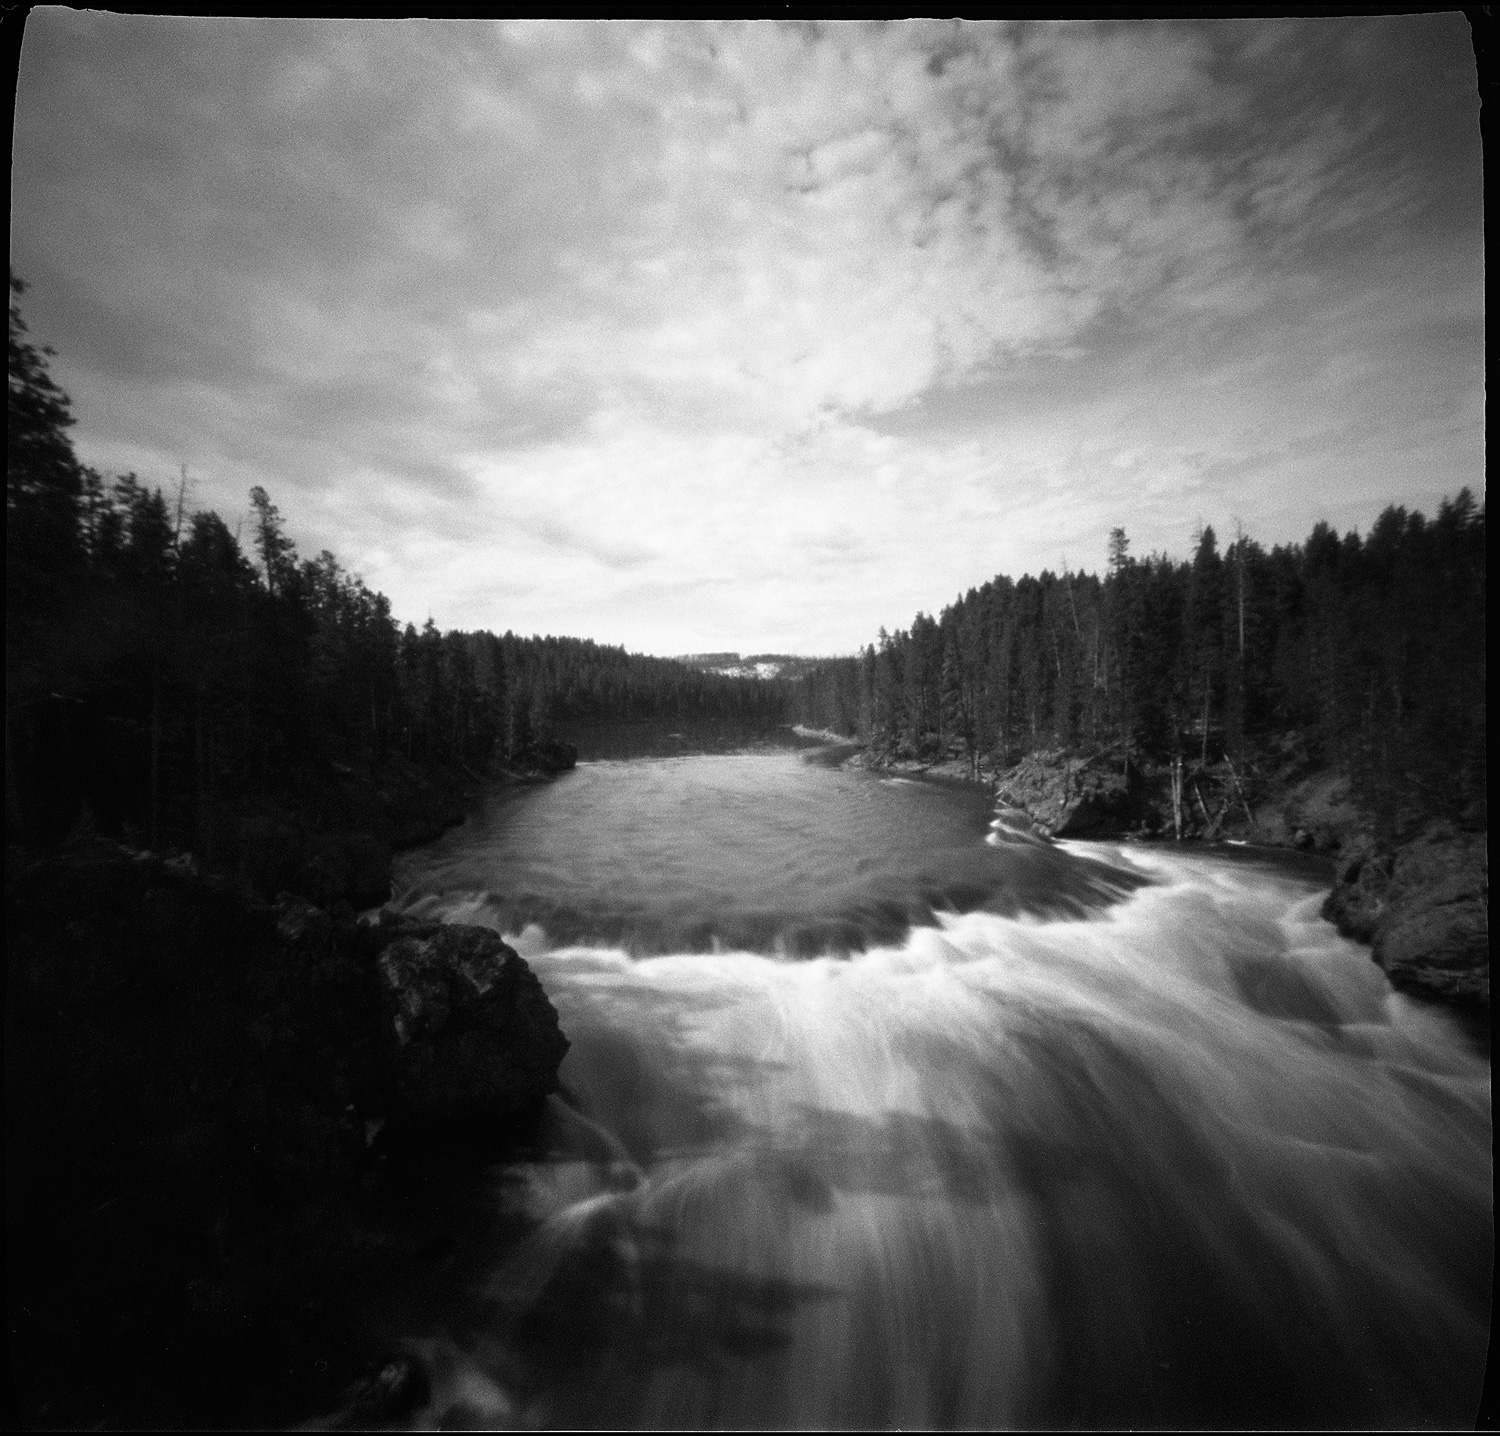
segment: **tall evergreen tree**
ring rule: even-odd
[[[55,351],[32,343],[17,303],[26,286],[12,274],[10,280],[8,355],[9,379],[7,450],[7,608],[18,617],[36,614],[43,605],[58,600],[60,588],[75,579],[83,558],[80,523],[85,475],[78,461],[68,432],[75,422],[70,401],[51,377],[48,361]]]

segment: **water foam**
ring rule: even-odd
[[[497,1312],[489,1362],[537,1423],[571,1425],[1003,1426],[1021,1424],[1415,1425],[1473,1420],[1488,1335],[1492,1189],[1489,1070],[1445,1016],[1392,992],[1368,955],[1317,917],[1320,895],[1308,883],[1263,869],[1154,848],[1069,848],[1144,873],[1151,882],[1084,921],[968,911],[856,956],[790,961],[744,950],[632,958],[616,947],[549,944],[537,925],[513,936],[551,995],[572,1045],[560,1077],[582,1127],[559,1121],[555,1160],[528,1168],[522,1188],[534,1233],[488,1278]],[[485,902],[469,895],[432,908],[454,920],[485,921]]]

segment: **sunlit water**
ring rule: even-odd
[[[1394,994],[1368,954],[1317,916],[1326,876],[1278,859],[1102,844],[1035,845],[991,831],[984,795],[833,770],[786,753],[597,764],[493,805],[403,864],[404,908],[504,930],[541,977],[571,1043],[549,1118],[550,1158],[501,1173],[496,1200],[525,1206],[535,1225],[487,1271],[469,1274],[491,1298],[486,1331],[455,1346],[427,1345],[436,1393],[427,1417],[556,1426],[1472,1425],[1485,1369],[1493,1241],[1489,1064],[1445,1014]]]

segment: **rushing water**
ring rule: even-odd
[[[530,1215],[529,1234],[471,1279],[488,1297],[486,1328],[453,1344],[425,1343],[435,1394],[428,1417],[556,1426],[1472,1425],[1485,1372],[1493,1245],[1489,1066],[1448,1017],[1393,993],[1365,950],[1318,918],[1324,875],[1285,859],[1103,844],[1040,845],[991,829],[983,795],[820,767],[791,752],[584,765],[548,786],[506,795],[403,865],[403,907],[504,930],[541,977],[570,1039],[546,1157],[497,1174],[497,1200]]]

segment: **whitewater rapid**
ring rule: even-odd
[[[489,1270],[469,1274],[490,1302],[487,1332],[448,1360],[473,1390],[492,1390],[491,1420],[538,1426],[1004,1427],[1038,1425],[1414,1426],[1473,1423],[1485,1369],[1493,1246],[1490,1067],[1446,1014],[1394,993],[1368,954],[1318,917],[1322,889],[1274,865],[1157,847],[1066,844],[1065,857],[1130,874],[1131,883],[1085,915],[942,911],[901,938],[849,955],[804,959],[733,949],[633,957],[618,945],[552,942],[536,923],[509,934],[550,994],[569,1040],[546,1158],[508,1169],[496,1197],[529,1217],[529,1234]],[[450,921],[486,920],[483,898],[424,899]]]

